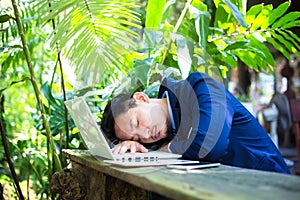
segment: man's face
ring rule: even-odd
[[[167,136],[167,117],[161,106],[157,104],[143,101],[136,101],[137,106],[128,110],[128,111],[121,114],[115,119],[115,129],[116,135],[119,139],[124,140],[131,140],[138,141],[142,143],[152,143],[164,138]]]

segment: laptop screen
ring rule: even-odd
[[[113,159],[113,156],[109,146],[104,136],[101,131],[99,126],[96,121],[96,116],[94,116],[91,112],[89,107],[84,97],[79,97],[74,99],[66,101],[65,104],[78,129],[79,129],[81,138],[86,146],[90,151],[92,155],[95,155],[109,159]]]

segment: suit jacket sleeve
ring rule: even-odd
[[[215,160],[217,161],[227,153],[229,141],[228,139],[231,127],[233,116],[233,108],[229,106],[230,102],[227,98],[227,91],[224,86],[208,76],[200,73],[192,73],[187,79],[192,89],[195,94],[196,98],[189,99],[186,103],[187,109],[182,109],[182,118],[181,122],[183,123],[187,120],[183,120],[183,118],[191,120],[192,124],[192,128],[189,146],[183,154],[184,157],[195,159],[208,159],[212,161]],[[185,128],[185,132],[187,132],[189,128]],[[172,142],[170,147],[172,151]]]

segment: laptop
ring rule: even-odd
[[[86,101],[85,97],[78,97],[64,102],[68,110],[76,125],[80,132],[80,135],[84,143],[90,152],[94,157],[99,158],[105,162],[116,165],[132,167],[143,166],[150,166],[167,165],[173,163],[190,162],[194,162],[192,161],[183,160],[177,159],[182,155],[159,151],[152,151],[145,153],[137,153],[113,154],[108,141],[105,136],[101,129],[96,120],[96,116],[92,113],[90,108]]]

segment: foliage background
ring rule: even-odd
[[[88,94],[91,95],[91,108],[98,113],[99,121],[106,102],[114,95],[121,92],[133,92],[137,90],[143,90],[151,96],[155,96],[160,80],[164,77],[184,78],[192,71],[202,71],[208,73],[226,84],[230,79],[231,68],[237,68],[239,59],[250,69],[272,73],[275,65],[274,58],[265,44],[270,44],[289,60],[291,53],[299,55],[299,37],[289,29],[300,25],[299,12],[286,13],[291,3],[286,1],[275,9],[270,5],[257,4],[247,9],[247,1],[239,0],[184,0],[114,1],[98,0],[40,1],[20,0],[16,2],[19,11],[26,44],[21,40],[12,1],[1,1],[0,18],[1,41],[0,52],[1,57],[0,92],[4,110],[1,114],[1,118],[4,122],[10,155],[22,186],[24,195],[28,197],[42,199],[51,197],[49,182],[53,173],[59,169],[54,158],[56,151],[63,168],[66,164],[59,151],[64,148],[84,148],[78,136],[78,132],[71,118],[67,115],[63,101],[74,97]],[[6,187],[13,182],[2,145],[0,151],[0,183]],[[36,93],[41,93],[44,111],[38,107]],[[28,47],[32,70],[28,63],[28,55],[24,54],[24,46]],[[31,69],[34,73],[39,92],[34,89]],[[16,198],[12,188],[6,195],[10,198]],[[47,132],[47,124],[42,116],[46,117],[51,132]]]

